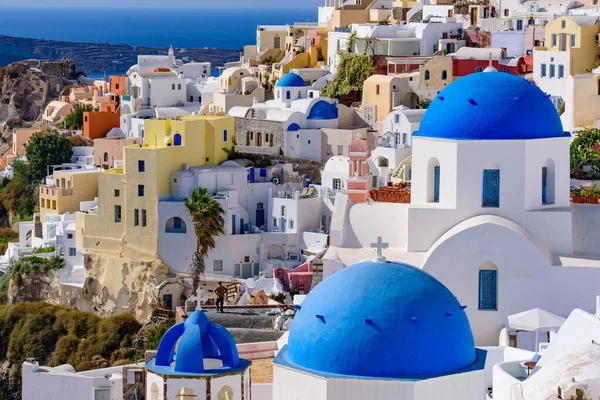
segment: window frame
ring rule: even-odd
[[[497,270],[489,269],[480,269],[478,279],[479,283],[478,288],[478,310],[483,311],[498,311],[498,277]],[[493,302],[488,305],[482,295],[484,290],[483,285],[483,277],[488,274],[493,276],[493,281],[494,285],[493,290]]]

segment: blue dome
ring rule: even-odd
[[[306,86],[304,80],[298,75],[294,73],[289,73],[284,75],[277,81],[276,86],[279,87],[304,87]]]
[[[307,118],[309,120],[329,120],[338,118],[338,109],[336,103],[330,103],[324,100],[320,100],[315,103],[311,108],[309,114]]]
[[[424,271],[408,265],[388,262],[384,263],[364,262],[347,267],[326,279],[312,290],[304,301],[293,322],[287,348],[287,356],[289,364],[313,371],[350,376],[390,378],[421,378],[443,375],[468,366],[476,360],[474,340],[466,314],[454,295],[442,284]]]
[[[506,73],[494,72],[485,72],[481,73],[473,73],[458,79],[442,90],[430,105],[424,115],[418,132],[412,134],[416,137],[425,137],[456,140],[511,140],[562,137],[570,136],[568,132],[564,132],[560,118],[551,100],[534,84],[520,77]]]
[[[146,367],[151,370],[164,374],[190,374],[223,373],[250,363],[245,360],[240,360],[236,346],[232,336],[225,328],[220,325],[210,322],[203,311],[194,311],[185,322],[179,323],[170,328],[162,338],[158,348],[156,358],[149,363]],[[207,370],[204,366],[204,358],[217,359],[222,361],[223,367]]]

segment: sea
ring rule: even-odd
[[[283,25],[297,22],[316,21],[318,14],[317,7],[293,8],[279,7],[246,9],[231,7],[226,9],[210,8],[203,9],[199,8],[183,9],[139,8],[135,9],[117,8],[0,7],[0,35],[75,42],[121,44],[165,48],[172,46],[178,48],[197,48],[242,49],[244,45],[256,43],[256,29],[258,25]]]

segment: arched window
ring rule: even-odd
[[[176,400],[196,400],[199,398],[198,397],[193,389],[187,388],[182,388],[177,394],[176,396]]]
[[[490,262],[485,262],[479,266],[479,310],[497,310],[498,295],[497,291],[498,287],[497,274],[497,268],[495,264]]]
[[[483,180],[482,185],[483,189],[482,198],[482,207],[499,207],[500,191],[500,171],[498,166],[494,164],[485,164],[483,172]]]
[[[541,172],[542,172],[542,204],[555,204],[555,162],[551,159],[547,159],[545,162]]]
[[[441,78],[442,80],[446,80],[447,78],[447,71],[445,70],[443,70],[441,74]]]
[[[107,152],[105,152],[103,158],[104,162],[108,162],[109,160],[109,156]]]
[[[177,133],[178,134],[175,134],[173,141],[174,146],[181,146],[182,142],[181,135]]]
[[[378,162],[378,166],[381,167],[387,167],[389,166],[389,162],[387,158],[383,157],[380,157]]]
[[[286,91],[286,99],[289,100],[291,99],[291,93],[288,89],[288,91]]]
[[[532,18],[530,18],[528,22],[528,25],[535,25],[535,20]]]
[[[166,223],[165,230],[166,233],[186,233],[186,225],[184,221],[179,217],[173,217],[169,219],[168,219]]]
[[[424,76],[424,80],[429,80],[430,78],[430,74],[429,70],[425,70]]]
[[[427,201],[430,202],[439,203],[440,195],[440,166],[439,162],[437,158],[431,158],[428,163],[428,180]]]
[[[159,394],[158,387],[156,383],[153,383],[151,387],[151,396],[150,400],[159,400]]]

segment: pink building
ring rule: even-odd
[[[370,183],[369,167],[368,162],[369,153],[366,139],[362,138],[355,138],[351,140],[349,155],[350,160],[349,175],[347,186],[348,199],[352,202],[367,202],[369,197]]]

